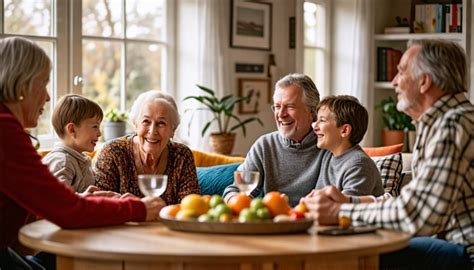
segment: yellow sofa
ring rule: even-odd
[[[196,167],[206,167],[218,165],[229,164],[238,162],[242,162],[246,159],[243,157],[236,157],[223,155],[219,154],[204,152],[196,150],[192,150]],[[50,151],[38,151],[39,155],[43,157]],[[91,153],[87,153],[92,159],[96,152],[96,151]]]

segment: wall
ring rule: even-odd
[[[289,73],[295,72],[296,68],[296,63],[295,50],[288,47],[289,27],[289,17],[294,16],[296,4],[294,0],[286,1],[273,0],[264,2],[272,3],[272,42],[271,51],[265,51],[241,49],[230,48],[229,52],[230,64],[231,66],[229,70],[235,71],[234,67],[236,62],[243,63],[265,63],[265,68],[268,61],[268,56],[271,52],[275,55],[275,59],[277,66],[277,76],[272,81],[272,92],[275,81]],[[266,133],[275,131],[276,127],[273,115],[270,109],[270,104],[263,104],[262,111],[257,115],[265,125],[263,127],[256,123],[251,124],[247,130],[247,136],[243,137],[242,132],[238,132],[236,145],[234,148],[234,154],[245,154],[250,148],[257,138]],[[249,78],[255,77],[260,78],[266,77],[265,74],[257,74],[239,73],[231,72],[231,81],[234,87],[233,91],[237,94],[238,88],[237,89],[238,78],[242,77]]]
[[[273,0],[264,2],[272,3],[272,45],[271,51],[253,50],[232,48],[227,44],[226,54],[228,67],[230,74],[231,89],[226,89],[226,93],[238,94],[238,78],[266,78],[266,68],[264,73],[235,73],[235,62],[265,64],[265,68],[268,61],[268,55],[273,52],[276,61],[278,78],[294,71],[296,67],[295,50],[288,48],[289,18],[295,14],[295,0],[283,1]],[[187,121],[189,121],[189,114],[184,113],[185,108],[190,105],[186,102],[181,102],[184,97],[190,94],[190,89],[194,89],[197,82],[197,57],[194,44],[196,43],[198,33],[196,11],[198,0],[181,0],[176,2],[177,15],[176,66],[176,87],[175,96],[183,116],[180,128],[177,133],[182,141],[186,143],[197,138],[201,134],[192,134],[187,137]],[[270,104],[262,104],[260,113],[248,116],[258,116],[264,124],[263,128],[257,123],[247,124],[247,135],[245,138],[239,129],[233,154],[238,155],[245,155],[257,138],[266,133],[276,130],[273,114],[270,109]],[[230,30],[230,0],[227,0],[229,14],[221,15],[229,18],[227,26]],[[203,150],[208,150],[207,144],[198,147]],[[241,119],[245,119],[247,115],[243,115]]]

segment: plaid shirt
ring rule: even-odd
[[[411,182],[402,189],[400,196],[382,202],[367,204],[342,204],[339,216],[345,216],[355,220],[379,226],[383,228],[400,230],[416,235],[424,236],[445,233],[445,238],[450,242],[467,246],[467,252],[473,255],[474,251],[474,107],[466,98],[464,93],[444,96],[425,112],[417,124],[417,137],[412,163],[413,177]]]

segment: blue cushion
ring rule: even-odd
[[[201,188],[201,194],[204,195],[208,194],[211,195],[217,194],[222,195],[225,188],[229,185],[233,183],[234,176],[234,172],[241,163],[235,163],[206,167],[197,167],[197,175],[199,184]]]

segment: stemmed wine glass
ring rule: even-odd
[[[259,181],[260,175],[259,177],[259,172],[255,171],[235,171],[234,174],[234,179],[235,183],[242,193],[246,194],[248,197],[252,191],[257,187]]]
[[[140,190],[145,196],[154,197],[158,197],[162,195],[166,189],[168,180],[168,175],[143,174],[139,174],[141,175],[138,175],[138,183]]]

